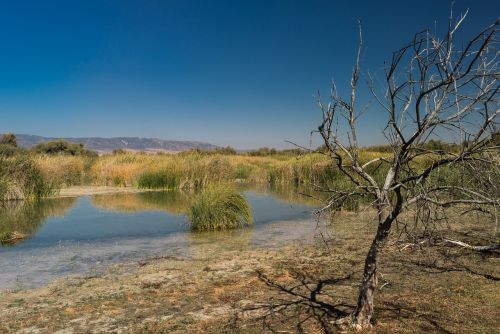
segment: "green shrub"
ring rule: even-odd
[[[277,150],[273,148],[271,149],[270,149],[267,147],[261,147],[261,148],[249,152],[247,153],[251,156],[266,156],[273,155],[277,154]]]
[[[253,220],[250,205],[244,196],[229,186],[222,186],[220,185],[216,187],[212,186],[204,189],[195,197],[188,211],[187,215],[190,222],[191,229],[197,231],[222,230],[239,228],[253,224]]]
[[[227,155],[236,155],[237,153],[235,149],[229,146],[225,146],[227,147],[216,148],[215,150],[215,154],[216,153]]]
[[[71,143],[67,141],[63,140],[57,140],[44,143],[40,143],[34,146],[32,150],[37,153],[52,154],[57,154],[77,156],[98,156],[97,152],[85,149],[83,144],[79,143]]]

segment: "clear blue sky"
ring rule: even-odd
[[[74,136],[134,136],[203,141],[240,148],[255,148],[260,146],[285,147],[284,139],[307,145],[310,130],[317,126],[320,116],[313,97],[318,89],[327,94],[332,77],[342,86],[348,82],[357,43],[357,18],[362,20],[366,47],[363,54],[363,69],[376,72],[391,55],[391,51],[401,46],[417,31],[435,24],[446,26],[450,3],[444,0],[398,1],[189,1],[117,0],[47,1],[0,0],[0,132],[8,131],[57,137]],[[455,2],[455,14],[470,7],[470,15],[464,26],[465,33],[473,32],[490,23],[500,14],[500,1],[471,0]],[[381,113],[372,112],[361,123],[361,141],[364,145],[381,142]]]

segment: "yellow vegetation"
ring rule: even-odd
[[[133,187],[164,189],[198,189],[209,184],[228,182],[240,182],[257,184],[286,185],[315,184],[330,184],[335,183],[341,186],[345,178],[335,165],[332,159],[326,155],[317,153],[310,153],[298,155],[286,154],[278,154],[266,156],[255,156],[191,151],[177,154],[149,154],[137,153],[111,154],[98,157],[55,155],[37,155],[33,158],[45,175],[55,184],[62,187],[81,185]],[[367,161],[388,154],[361,150],[362,161]],[[380,168],[374,165],[382,176],[385,165]]]

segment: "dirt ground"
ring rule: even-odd
[[[240,247],[225,247],[220,244],[200,242],[187,258],[150,258],[136,263],[111,266],[102,274],[91,276],[66,277],[41,288],[25,290],[0,292],[0,333],[315,333],[349,332],[352,330],[334,327],[333,321],[348,314],[354,307],[364,257],[373,227],[361,222],[358,216],[345,216],[342,225],[332,226],[331,233],[312,242],[294,242],[279,248],[265,249],[250,248],[242,241]],[[376,312],[373,326],[362,333],[500,333],[500,270],[498,254],[483,254],[448,246],[417,250],[392,243],[382,255],[383,262],[379,274],[379,286],[376,295]]]

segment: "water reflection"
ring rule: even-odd
[[[35,202],[23,201],[16,201],[6,202],[0,205],[0,246],[11,246],[21,244],[39,231],[46,221],[51,217],[62,217],[78,202],[78,207],[70,220],[72,224],[57,224],[48,228],[39,237],[81,240],[115,236],[131,236],[179,231],[186,230],[186,219],[172,216],[182,216],[188,209],[192,194],[180,191],[165,191],[128,194],[97,195],[90,197],[47,199]],[[240,190],[244,192],[254,208],[253,213],[256,224],[262,224],[274,219],[289,219],[299,214],[313,205],[317,205],[318,201],[309,197],[302,195],[300,189],[288,187],[276,187],[272,188],[240,185]],[[95,208],[111,213],[127,213],[135,217],[128,217],[113,215],[95,214]],[[85,220],[85,225],[74,223],[81,220]],[[165,213],[167,217],[158,214]]]
[[[36,201],[8,201],[0,204],[0,245],[5,246],[12,246],[25,240],[37,232],[46,220],[50,217],[62,217],[76,204],[77,198],[61,198],[59,199],[47,199]]]
[[[63,239],[84,240],[117,236],[133,236],[149,234],[162,234],[186,230],[186,218],[181,216],[188,210],[192,194],[180,191],[165,191],[128,194],[97,195],[90,197],[47,199],[35,202],[23,201],[16,201],[6,202],[0,205],[0,246],[10,246],[22,243],[38,232],[47,220],[51,217],[62,217],[79,202],[69,222],[53,223],[40,234],[38,238],[65,240]],[[238,186],[245,194],[252,204],[254,219],[257,225],[273,220],[293,218],[307,210],[313,205],[317,205],[318,201],[302,194],[300,189],[288,187],[276,187],[272,188],[242,185]],[[96,208],[110,213],[97,215]],[[85,224],[76,224],[80,221],[85,221]],[[123,216],[123,212],[133,216]],[[116,213],[122,215],[112,215]]]
[[[132,194],[96,195],[92,197],[92,202],[95,206],[105,210],[120,212],[128,212],[132,213],[142,211],[149,211],[153,210],[162,211],[172,214],[183,214],[189,209],[190,200],[196,194],[182,191],[154,191]],[[317,206],[321,204],[318,194],[314,194],[310,189],[281,185],[270,187],[264,184],[258,185],[241,184],[236,187],[240,191],[250,193],[259,196],[271,196],[284,202],[291,204],[299,204],[311,206]]]
[[[316,192],[310,187],[299,186],[281,185],[275,185],[269,186],[265,184],[239,184],[239,189],[243,191],[250,191],[262,195],[270,195],[283,201],[292,204],[300,203],[301,204],[313,206],[319,206],[326,201],[329,193],[323,192]]]
[[[181,191],[163,191],[161,192],[148,192],[132,194],[98,195],[92,197],[92,202],[96,207],[110,211],[121,212],[130,212],[132,213],[142,211],[162,211],[173,214],[181,214],[185,213],[189,206],[189,194]]]
[[[17,231],[30,237],[21,242],[15,243],[8,247],[0,247],[0,289],[39,286],[64,275],[100,270],[110,264],[137,261],[152,256],[185,256],[199,258],[210,257],[214,252],[237,251],[252,247],[271,247],[313,235],[315,227],[310,221],[312,207],[299,200],[305,197],[292,195],[292,191],[280,189],[271,194],[263,188],[241,188],[251,205],[255,225],[250,228],[232,231],[190,233],[184,214],[190,202],[190,196],[182,192],[152,192],[129,194],[85,196],[77,198],[59,198],[30,203],[26,202],[9,203],[0,209],[0,231],[5,234]]]

